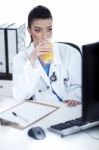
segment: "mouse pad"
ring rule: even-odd
[[[29,100],[22,102],[4,111],[0,113],[0,122],[2,126],[9,126],[20,129],[24,129],[29,126],[37,122],[45,117],[46,117],[58,109],[60,108],[57,106],[47,104],[31,101],[27,101]]]

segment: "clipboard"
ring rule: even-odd
[[[59,107],[57,106],[52,105],[38,102],[26,100],[22,102],[4,111],[0,113],[0,122],[2,126],[9,126],[19,129],[24,129],[46,117],[52,113],[59,109]]]

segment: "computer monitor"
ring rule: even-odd
[[[84,121],[88,122],[92,122],[99,121],[99,42],[97,42],[95,43],[87,44],[82,46],[82,117]]]
[[[48,129],[51,131],[59,134],[63,137],[67,135],[75,133],[90,128],[97,126],[99,126],[99,42],[95,42],[97,43],[93,43],[87,44],[82,46],[82,113],[81,117],[77,118],[68,121],[57,123],[59,124],[51,125]]]

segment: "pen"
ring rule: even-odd
[[[23,117],[14,112],[11,113],[14,115],[14,116],[19,118],[28,123],[28,120],[27,120]]]

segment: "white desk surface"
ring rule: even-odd
[[[64,105],[63,103],[57,102],[56,105],[61,107],[60,108],[60,109],[41,120],[35,124],[23,130],[21,130],[9,127],[4,127],[0,126],[0,150],[42,150],[52,149],[61,150],[99,150],[99,127],[87,130],[87,134],[86,131],[70,135],[63,138],[60,137],[60,135],[53,133],[47,130],[47,126],[48,127],[53,124],[64,121],[69,120],[73,118],[80,117],[81,115],[81,106],[78,106],[74,108],[70,108]],[[35,126],[39,126],[41,127],[45,130],[46,136],[46,138],[42,140],[36,140],[32,138],[30,138],[27,134],[28,129]],[[10,98],[5,98],[7,99],[0,99],[0,112],[1,112],[7,108],[16,104],[16,101]],[[97,140],[91,137],[94,136],[98,138]]]

